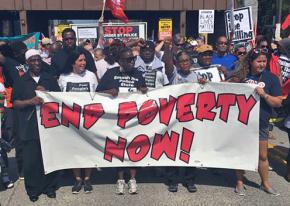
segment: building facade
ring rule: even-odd
[[[29,33],[35,31],[39,31],[47,35],[51,34],[50,31],[52,27],[51,22],[53,20],[66,21],[64,20],[79,19],[96,20],[100,17],[102,8],[103,0],[0,0],[0,36],[10,36]],[[127,0],[125,5],[126,7],[126,13],[130,20],[137,21],[144,21],[148,23],[148,36],[157,36],[158,24],[159,18],[173,18],[173,31],[182,33],[191,36],[196,36],[198,29],[198,10],[203,9],[208,9],[215,10],[215,34],[209,36],[209,39],[221,34],[225,34],[224,12],[229,4],[233,0]],[[114,19],[110,12],[106,10],[105,15],[106,20]],[[242,5],[243,0],[234,0],[237,6]],[[273,0],[269,0],[271,3]]]

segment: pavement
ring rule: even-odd
[[[290,183],[286,182],[283,178],[285,171],[286,163],[285,159],[288,151],[289,145],[286,133],[275,127],[273,133],[276,139],[269,141],[269,156],[270,164],[273,169],[269,174],[270,181],[274,187],[279,191],[281,195],[277,197],[267,194],[259,189],[260,179],[258,173],[254,172],[246,172],[246,196],[242,197],[234,194],[235,179],[233,170],[219,169],[207,169],[203,168],[198,170],[198,175],[196,179],[196,183],[198,190],[196,193],[189,193],[180,183],[178,193],[171,193],[167,191],[167,186],[164,178],[157,176],[155,168],[141,168],[138,172],[138,194],[132,195],[126,193],[120,196],[115,194],[115,173],[114,169],[104,169],[101,171],[94,170],[93,175],[93,192],[86,195],[83,191],[76,195],[71,194],[71,188],[73,184],[73,180],[71,171],[63,171],[60,177],[60,183],[56,199],[49,199],[45,195],[41,195],[38,201],[35,203],[30,202],[24,188],[24,180],[17,180],[16,169],[16,165],[13,152],[9,153],[11,166],[10,171],[15,184],[14,188],[7,190],[0,190],[0,206],[27,206],[31,205],[50,206],[89,206],[93,205],[102,206],[118,205],[137,206],[189,206],[194,205],[215,206],[232,206],[236,205],[247,206],[290,206]]]

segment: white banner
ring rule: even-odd
[[[199,28],[198,32],[201,33],[214,33],[214,20],[215,22],[214,15],[214,10],[199,10]]]
[[[150,91],[145,95],[136,93],[128,94],[119,94],[117,99],[105,94],[78,92],[58,93],[37,91],[37,95],[44,99],[44,104],[37,111],[40,136],[45,172],[49,173],[56,170],[72,168],[108,167],[171,166],[189,166],[256,170],[258,165],[259,98],[254,95],[254,89],[250,85],[244,84],[216,83],[208,83],[204,85],[190,83],[164,87],[164,88]]]

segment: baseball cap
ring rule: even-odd
[[[26,51],[25,55],[25,59],[28,60],[30,57],[38,55],[40,56],[40,51],[35,49],[30,49]]]
[[[151,41],[145,41],[144,46],[141,47],[141,50],[147,49],[154,50],[155,48],[155,44]]]
[[[196,51],[199,53],[209,52],[213,52],[213,47],[210,45],[204,44],[206,45],[202,45],[198,47],[197,47]]]

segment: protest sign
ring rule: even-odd
[[[203,69],[196,69],[192,71],[194,72],[200,77],[210,82],[222,82],[220,81],[224,80],[224,75],[220,73],[217,67],[209,67],[211,68]]]
[[[108,40],[109,39],[119,39],[123,40],[136,39],[142,38],[143,39],[147,39],[147,23],[145,22],[130,22],[126,24],[124,23],[105,23],[103,24],[104,28],[104,39]]]
[[[114,98],[106,94],[98,94],[83,92],[71,92],[65,93],[37,91],[37,95],[43,99],[44,103],[37,110],[38,124],[45,172],[48,173],[56,170],[72,168],[114,167],[172,166],[230,168],[235,169],[256,170],[258,165],[259,97],[254,95],[254,88],[247,84],[209,83],[201,86],[195,82],[165,87],[150,91],[146,94],[132,93],[119,93],[118,97]]]
[[[0,41],[11,41],[9,42],[16,41],[21,41],[26,44],[27,48],[30,49],[38,49],[39,40],[41,33],[39,32],[36,32],[25,35],[21,35],[12,37],[0,37]]]
[[[159,40],[172,39],[172,35],[173,27],[172,19],[160,19],[159,21],[158,38]]]
[[[70,28],[70,25],[64,24],[60,24],[54,27],[54,35],[56,39],[57,40],[63,41],[62,40],[62,32],[65,30],[63,29]]]
[[[254,39],[254,35],[252,19],[252,12],[251,7],[245,7],[243,8],[235,9],[233,13],[234,24],[234,28],[233,41],[243,41],[252,40]],[[231,30],[230,31],[231,25],[230,11],[228,9],[225,13],[225,16],[226,30],[228,38],[230,38],[230,34]]]
[[[145,22],[130,22],[126,24],[124,23],[103,23],[104,37],[106,41],[110,39],[119,39],[123,41],[126,41],[130,39],[137,39],[141,38],[146,39],[147,37],[147,23]],[[76,32],[77,44],[79,44],[84,41],[88,39],[92,42],[93,42],[97,39],[99,34],[97,33],[98,29],[98,25],[96,24],[70,24],[71,28]]]
[[[199,10],[199,28],[198,32],[201,33],[214,33],[214,10]]]

